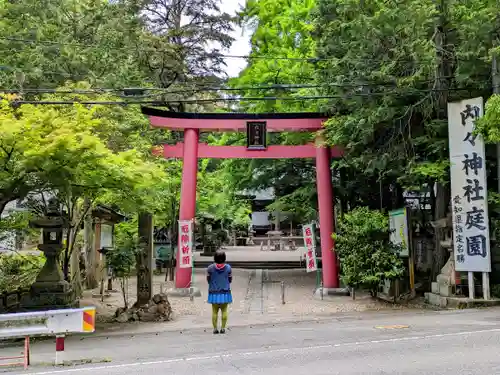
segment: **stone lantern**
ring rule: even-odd
[[[67,225],[66,219],[62,216],[59,203],[54,197],[49,202],[45,217],[31,221],[29,226],[41,229],[41,242],[37,248],[45,254],[46,261],[35,282],[31,287],[29,295],[24,296],[21,302],[22,308],[27,310],[36,309],[53,309],[74,307],[76,304],[74,295],[71,286],[64,278],[61,267],[60,256],[63,249],[63,232]]]

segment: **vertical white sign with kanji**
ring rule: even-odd
[[[180,268],[191,268],[193,265],[193,223],[190,219],[189,221],[179,221],[179,258],[178,260]]]
[[[389,228],[391,231],[390,236],[390,240],[393,244],[402,246],[402,251],[398,254],[403,257],[409,257],[409,242],[408,225],[407,208],[400,208],[402,209],[393,210],[389,212]]]
[[[491,272],[491,261],[488,216],[485,152],[485,145],[481,136],[473,134],[475,120],[483,115],[483,99],[479,97],[458,102],[448,103],[448,124],[449,132],[451,191],[452,197],[454,248],[455,258],[455,267],[456,271],[481,272]]]
[[[312,272],[317,270],[317,266],[316,253],[315,251],[316,247],[315,241],[314,228],[312,224],[308,225],[303,225],[303,232],[304,244],[306,249],[305,253],[306,267],[306,272]]]

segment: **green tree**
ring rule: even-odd
[[[333,97],[324,107],[331,115],[324,132],[329,143],[345,146],[346,156],[336,163],[337,190],[346,206],[368,205],[373,208],[389,208],[403,205],[403,191],[407,189],[423,192],[430,191],[432,209],[437,219],[443,217],[447,200],[449,165],[446,102],[488,93],[484,90],[489,85],[481,75],[485,73],[485,41],[474,44],[469,37],[476,32],[486,36],[487,32],[478,30],[479,22],[485,23],[485,18],[475,20],[467,25],[468,19],[484,8],[478,4],[473,13],[467,12],[464,5],[445,1],[438,2],[406,0],[398,3],[388,3],[372,0],[361,3],[349,0],[319,0],[316,18],[318,66],[318,82],[326,82],[321,93]],[[434,197],[434,187],[437,183],[439,193]]]
[[[443,218],[448,210],[450,198],[449,183],[449,160],[446,103],[476,96],[490,97],[491,91],[490,63],[498,44],[498,21],[496,5],[489,1],[485,2],[416,1],[386,2],[374,0],[359,2],[348,0],[318,0],[316,20],[318,40],[318,82],[326,82],[322,93],[333,97],[325,108],[332,115],[324,132],[329,143],[345,146],[346,156],[335,164],[337,193],[341,197],[345,209],[360,206],[387,209],[404,205],[404,190],[430,194],[430,202],[423,203],[420,215],[422,233],[432,233],[429,221]],[[435,232],[436,260],[433,264],[434,276],[442,266],[439,233]],[[490,130],[486,119],[478,127],[481,132]],[[425,206],[430,203],[431,213]]]
[[[458,41],[454,47],[458,61],[456,65],[456,79],[460,82],[469,84],[474,86],[477,90],[481,90],[485,97],[489,96],[494,85],[499,85],[491,81],[499,74],[492,71],[492,57],[498,55],[498,51],[500,40],[499,28],[500,24],[500,17],[498,13],[498,5],[495,1],[489,0],[485,1],[468,0],[459,2],[449,2],[449,15],[452,25],[456,27],[456,36]],[[470,37],[474,34],[474,38]]]
[[[6,56],[0,69],[0,86],[19,91],[21,99],[82,101],[87,100],[128,100],[121,89],[127,86],[173,86],[182,90],[189,84],[200,84],[218,81],[224,65],[221,49],[227,48],[231,44],[232,18],[219,9],[219,0],[201,3],[195,1],[173,2],[121,0],[111,2],[103,0],[65,1],[44,0],[40,2],[0,2],[0,51]],[[117,206],[123,211],[133,215],[140,211],[150,211],[158,214],[160,221],[176,226],[180,185],[180,162],[159,160],[151,155],[152,146],[169,141],[170,132],[150,131],[147,119],[137,106],[76,106],[45,106],[37,114],[50,113],[52,117],[49,121],[69,118],[82,121],[83,143],[75,153],[85,156],[80,164],[68,164],[66,169],[43,169],[31,171],[23,167],[21,183],[5,187],[6,196],[0,195],[0,213],[7,201],[22,198],[34,193],[56,193],[64,204],[74,231],[68,231],[65,270],[69,268],[69,258],[76,240],[79,226],[95,203],[104,203]],[[173,94],[160,91],[136,92],[141,99],[156,98],[173,99],[185,97],[191,94]],[[42,163],[48,168],[55,151],[53,147],[30,164]],[[62,88],[52,95],[38,95],[33,88]],[[86,142],[97,142],[93,155],[82,145]],[[116,91],[98,89],[114,87]],[[71,148],[73,144],[63,144]],[[68,140],[61,137],[63,143]]]
[[[490,97],[486,104],[484,116],[475,122],[477,132],[484,136],[485,141],[489,143],[500,143],[500,126],[498,121],[500,120],[500,95],[497,94]]]
[[[146,31],[141,34],[142,48],[139,55],[142,67],[157,85],[164,88],[197,84],[209,84],[219,81],[224,72],[225,63],[221,51],[230,47],[233,39],[230,35],[233,29],[232,17],[221,10],[221,0],[215,0],[200,1],[196,0],[144,0],[140,6],[142,21]]]
[[[431,37],[436,15],[434,3],[409,0],[399,3],[384,3],[376,0],[359,3],[349,0],[330,1],[318,0],[318,9],[316,23],[319,38],[317,52],[321,61],[318,65],[318,82],[327,82],[322,92],[335,98],[324,108],[333,114],[326,127],[326,136],[329,143],[346,147],[346,157],[337,163],[344,175],[342,192],[352,192],[346,197],[353,204],[356,195],[363,195],[368,204],[374,186],[380,180],[386,190],[390,186],[413,185],[420,186],[425,179],[418,180],[417,166],[421,163],[443,160],[447,155],[445,126],[434,122],[433,95],[427,91],[433,87],[432,77],[435,71],[435,45]],[[353,174],[369,180],[371,184],[362,184]],[[441,170],[441,177],[446,177],[446,170]],[[397,194],[401,195],[401,189],[396,189]],[[372,207],[381,200],[377,198]]]
[[[336,243],[336,251],[340,259],[343,282],[354,290],[361,288],[366,288],[371,292],[372,296],[376,296],[378,287],[382,281],[400,278],[404,272],[404,267],[398,252],[402,250],[400,245],[395,245],[390,242],[389,217],[378,211],[374,211],[364,207],[359,207],[346,214],[339,220],[337,232],[334,236]]]
[[[0,105],[0,160],[2,167],[0,174],[0,214],[8,202],[25,198],[28,193],[49,187],[55,181],[64,181],[78,165],[85,163],[87,156],[96,162],[100,161],[100,150],[96,149],[97,145],[85,127],[89,123],[81,124],[85,119],[81,109],[76,109],[74,117],[60,117],[56,109],[52,108],[29,106],[23,106],[18,109],[13,109],[7,100],[1,100]]]
[[[249,215],[251,210],[247,201],[239,199],[233,185],[227,183],[229,177],[224,169],[220,168],[213,171],[207,171],[210,161],[205,159],[201,162],[202,166],[200,172],[197,207],[199,213],[208,214],[218,220],[231,225],[248,226],[249,222]]]
[[[251,50],[247,67],[235,78],[229,82],[235,87],[262,86],[276,86],[269,89],[247,90],[242,91],[242,97],[268,96],[291,97],[297,96],[312,95],[317,91],[313,88],[302,88],[291,90],[284,87],[295,84],[313,84],[315,77],[315,52],[316,44],[312,34],[314,27],[312,13],[316,2],[312,0],[249,0],[239,15],[242,25],[253,30],[251,38]],[[250,103],[241,102],[240,106],[249,112],[297,112],[317,109],[317,103],[299,100],[295,101],[265,101]]]
[[[2,36],[0,43],[0,52],[3,57],[0,78],[1,86],[54,88],[62,85],[68,80],[77,81],[87,79],[99,86],[110,87],[122,87],[127,84],[141,84],[146,77],[140,73],[137,63],[134,59],[139,29],[139,20],[134,8],[121,2],[97,0],[85,0],[76,2],[67,0],[58,1],[50,0],[37,1],[29,0],[21,2],[7,2],[0,6],[0,28]]]
[[[14,111],[5,100],[2,105],[0,132],[4,151],[4,169],[3,182],[5,186],[3,194],[5,200],[20,199],[37,190],[43,190],[57,195],[65,207],[70,227],[67,233],[64,261],[64,273],[68,277],[71,258],[74,278],[78,278],[78,255],[74,250],[75,241],[84,218],[91,206],[84,204],[84,197],[93,202],[102,201],[119,203],[124,207],[137,210],[158,207],[158,198],[166,176],[162,163],[146,157],[144,153],[129,146],[113,152],[108,146],[107,133],[98,133],[103,129],[109,129],[119,124],[111,115],[102,116],[103,107],[87,107],[77,104],[68,107],[54,106],[34,106],[24,105]],[[24,195],[16,195],[10,186],[18,190],[20,186],[25,186]],[[79,280],[75,280],[76,285],[80,284]]]
[[[315,42],[312,32],[314,28],[312,13],[316,2],[309,0],[276,1],[266,0],[254,0],[246,2],[244,9],[240,13],[241,24],[252,30],[250,56],[248,66],[237,77],[230,80],[230,85],[235,88],[264,86],[268,89],[250,89],[237,92],[243,99],[237,109],[248,112],[288,112],[317,111],[318,102],[300,100],[301,96],[315,95],[318,91],[314,88],[300,86],[314,84],[315,74]],[[277,199],[269,209],[290,213],[298,221],[313,217],[317,208],[314,162],[310,160],[265,160],[253,159],[249,161],[229,160],[223,164],[231,183],[240,190],[245,190],[273,188]],[[281,133],[270,135],[269,142],[273,144],[303,144],[314,141],[314,136],[307,133]],[[269,100],[253,102],[244,101],[245,97],[295,97],[299,99],[289,101]],[[245,144],[244,135],[222,136],[221,142],[227,144]],[[300,87],[292,89],[294,84]]]

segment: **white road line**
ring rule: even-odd
[[[41,372],[24,373],[23,375],[46,375],[67,374],[88,371],[105,370],[162,364],[177,363],[210,360],[243,356],[256,356],[264,354],[314,350],[321,349],[335,348],[349,346],[358,346],[372,344],[388,343],[406,341],[415,341],[436,338],[471,335],[475,334],[500,332],[500,328],[494,329],[470,331],[438,334],[418,336],[413,336],[387,339],[362,341],[323,345],[274,349],[270,349],[262,351],[256,351],[207,356],[197,356],[181,358],[177,358],[155,361],[129,363],[116,365],[93,366],[56,370],[52,370]]]

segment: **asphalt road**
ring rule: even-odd
[[[19,373],[35,375],[72,374],[90,375],[175,374],[211,375],[230,374],[310,375],[357,374],[438,374],[443,375],[482,374],[500,374],[500,309],[482,310],[387,314],[366,314],[344,317],[318,322],[308,322],[240,328],[232,330],[225,335],[216,335],[200,330],[116,337],[67,340],[66,353],[69,359],[91,359],[103,362],[67,367],[52,367],[34,366],[28,371],[6,372],[10,374]],[[35,362],[50,361],[53,357],[53,346],[47,342],[33,347],[33,358]]]

